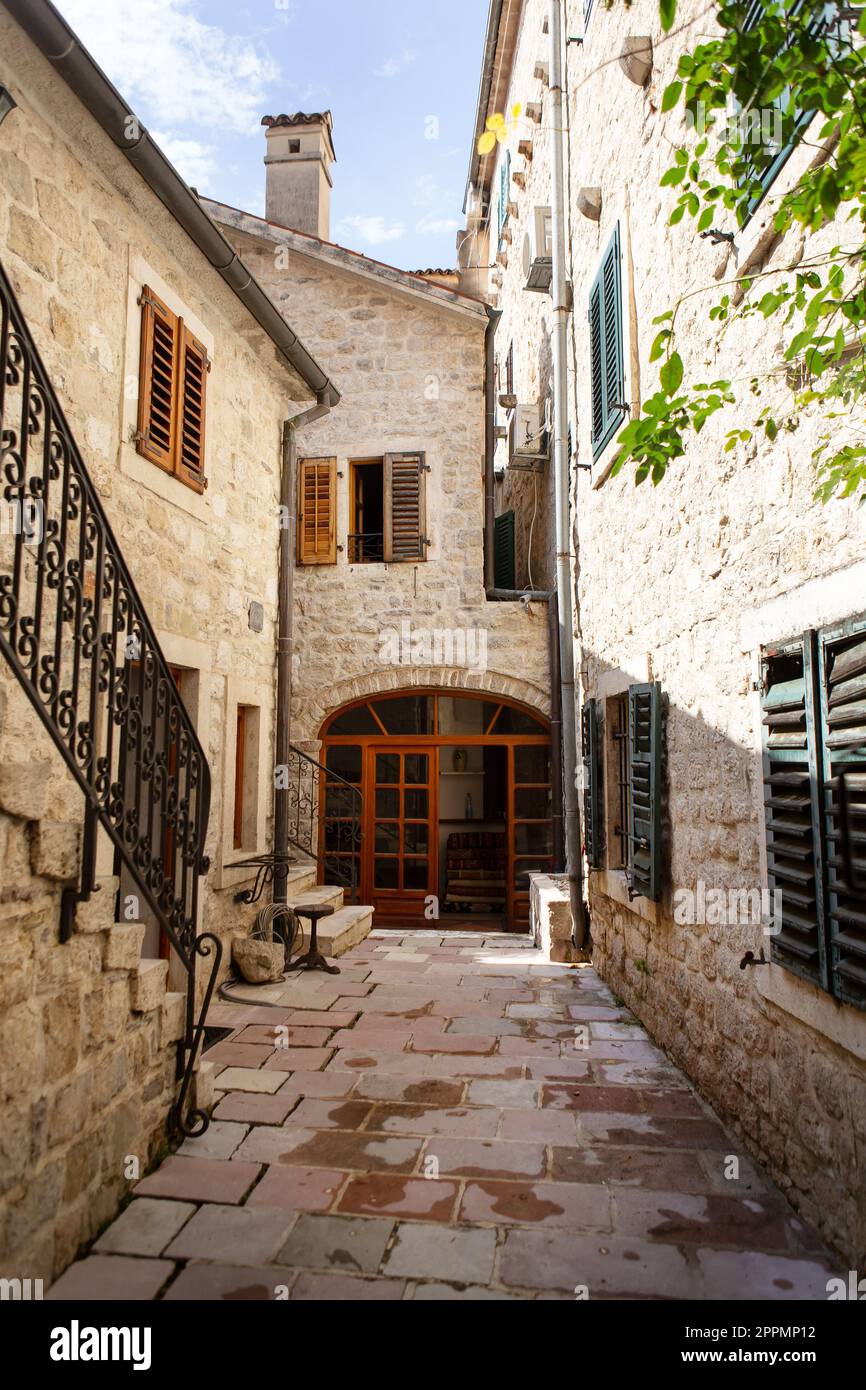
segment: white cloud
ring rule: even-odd
[[[458,230],[459,224],[456,219],[444,217],[438,217],[432,214],[427,214],[417,222],[415,230],[418,234],[427,235],[445,235]]]
[[[439,196],[439,190],[434,176],[430,174],[422,174],[416,178],[415,193],[413,199],[413,205],[417,207],[428,207],[435,203]]]
[[[352,215],[342,219],[336,230],[339,235],[351,235],[353,232],[362,243],[375,246],[400,239],[405,235],[406,227],[401,223],[388,224],[382,215],[369,216],[361,215]]]
[[[192,139],[186,139],[152,131],[153,138],[187,183],[193,186],[201,193],[209,191],[216,164],[216,152],[214,147]]]
[[[393,78],[416,61],[418,55],[416,51],[406,47],[400,55],[385,60],[380,68],[374,71],[375,76],[388,79]]]
[[[149,118],[164,128],[190,124],[251,135],[265,108],[267,86],[279,76],[279,66],[259,44],[198,20],[190,0],[74,0],[58,0],[65,18],[131,104],[146,103]]]

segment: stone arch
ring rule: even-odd
[[[292,708],[292,742],[303,751],[315,753],[320,744],[320,732],[325,721],[344,705],[385,693],[416,689],[450,689],[456,691],[483,692],[522,704],[549,720],[551,713],[550,693],[532,682],[492,670],[477,671],[464,668],[408,667],[386,667],[337,682],[321,693],[315,701],[307,695],[301,707]]]

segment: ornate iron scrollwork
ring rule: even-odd
[[[213,936],[196,936],[200,877],[208,868],[204,850],[212,788],[208,764],[102,504],[7,277],[0,269],[0,648],[86,800],[87,807],[113,842],[118,860],[128,870],[187,973],[187,1060],[174,1120],[181,1132],[191,1132],[183,1111],[205,1015],[194,1025],[195,962]],[[93,855],[87,854],[79,898],[92,890]],[[66,897],[63,932],[68,935],[75,901]],[[210,997],[221,950],[216,950],[206,997]],[[197,1114],[193,1123],[206,1128],[207,1117]]]

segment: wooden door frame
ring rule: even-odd
[[[401,810],[397,818],[400,828],[400,849],[397,862],[402,863],[404,857],[402,832],[405,821],[402,811],[402,793],[407,785],[419,790],[426,789],[428,793],[428,882],[424,897],[436,892],[438,881],[438,749],[431,747],[427,736],[407,737],[393,735],[384,737],[368,736],[362,751],[362,779],[361,784],[363,800],[362,831],[362,847],[370,846],[368,852],[363,847],[360,857],[361,900],[372,903],[377,892],[388,892],[374,888],[375,856],[375,825],[377,818],[375,808],[375,761],[377,754],[424,755],[428,760],[428,783],[407,784],[402,780],[393,786],[401,791]],[[369,788],[369,794],[364,794],[364,788]],[[421,890],[396,890],[402,892]]]
[[[514,888],[515,859],[533,858],[525,854],[517,855],[515,847],[515,800],[514,749],[530,745],[551,749],[550,721],[537,711],[517,701],[492,692],[422,687],[411,687],[391,691],[376,692],[347,703],[329,715],[320,732],[321,744],[320,757],[325,761],[327,748],[333,746],[355,746],[361,749],[361,775],[360,790],[363,798],[362,845],[359,861],[359,880],[362,899],[371,902],[374,851],[373,844],[374,792],[367,782],[366,774],[371,746],[380,751],[430,752],[431,758],[431,824],[434,828],[431,876],[438,897],[439,847],[439,749],[458,746],[505,747],[507,762],[506,808],[506,929],[515,927],[515,906],[518,898],[526,896]],[[478,734],[433,733],[417,735],[389,734],[375,711],[375,703],[409,696],[428,696],[434,699],[434,728],[439,728],[439,698],[475,699],[499,707],[485,732]],[[349,711],[367,705],[380,731],[364,734],[331,734],[326,731],[331,723]],[[496,734],[495,729],[502,707],[525,713],[548,730],[541,734]],[[320,815],[319,840],[320,856],[324,855],[325,817]]]

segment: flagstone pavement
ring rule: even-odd
[[[340,960],[341,975],[310,974],[254,993],[277,1006],[217,1003],[208,1021],[233,1031],[206,1054],[219,1069],[213,1122],[202,1139],[187,1141],[135,1187],[130,1204],[47,1294],[54,1299],[534,1300],[589,1298],[764,1299],[826,1298],[826,1281],[837,1271],[825,1248],[590,967],[551,966],[525,937],[378,930]]]

